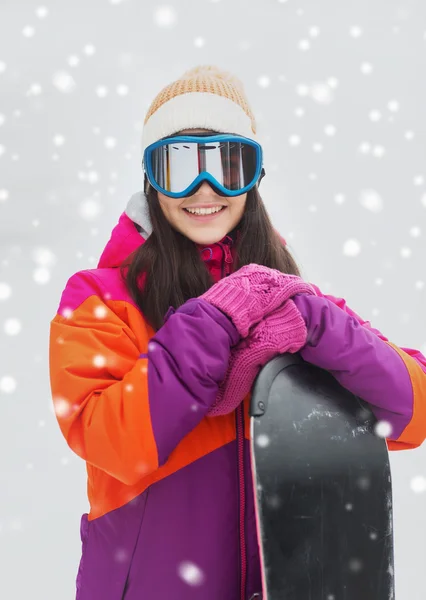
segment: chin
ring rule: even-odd
[[[210,229],[205,231],[187,231],[183,232],[185,236],[195,243],[201,245],[208,246],[216,243],[220,241],[227,235],[228,231],[227,229],[215,230]]]

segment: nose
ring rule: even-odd
[[[199,188],[198,189],[195,194],[198,196],[204,196],[217,197],[217,193],[208,181],[203,181]]]
[[[208,181],[204,181],[201,186],[200,185],[199,191],[203,191],[208,193],[214,191],[211,185]]]

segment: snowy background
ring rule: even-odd
[[[161,88],[197,64],[217,64],[241,77],[258,122],[267,175],[260,188],[276,227],[287,239],[305,277],[327,292],[346,297],[349,305],[398,345],[426,349],[426,172],[425,161],[426,139],[426,4],[418,0],[361,0],[356,3],[325,0],[176,0],[164,5],[151,1],[124,0],[56,1],[43,6],[32,0],[0,0],[0,565],[0,597],[9,600],[72,600],[80,552],[79,523],[81,513],[87,511],[84,462],[72,454],[62,437],[52,411],[48,367],[49,322],[55,314],[65,282],[76,271],[94,267],[130,195],[142,188],[140,137],[145,111]],[[424,600],[424,566],[426,527],[426,448],[391,454],[394,484],[397,600]]]

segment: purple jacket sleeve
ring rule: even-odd
[[[172,451],[185,436],[201,421],[216,398],[220,382],[224,379],[228,365],[231,347],[239,342],[239,334],[229,318],[220,311],[202,299],[190,299],[176,311],[170,309],[166,317],[166,322],[150,341],[148,347],[148,382],[150,410],[153,430],[156,441],[160,466],[164,464]]]
[[[377,419],[388,422],[392,428],[392,432],[387,438],[391,440],[398,440],[413,418],[414,394],[410,373],[404,358],[379,332],[361,324],[355,317],[353,312],[349,313],[324,296],[301,295],[292,298],[305,321],[308,332],[307,343],[300,353],[303,359],[332,373],[341,385],[365,401],[369,403]],[[424,410],[425,396],[417,398],[416,436],[420,435],[419,439],[407,441],[407,447],[414,447],[421,444],[426,434],[426,426],[419,427],[420,423],[419,419]],[[416,376],[422,378],[424,374],[420,366],[410,364],[410,368],[418,369]],[[415,360],[407,355],[407,361]]]

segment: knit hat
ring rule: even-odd
[[[257,141],[255,118],[247,100],[242,82],[236,77],[228,72],[222,71],[217,66],[201,65],[187,71],[179,79],[168,85],[156,96],[149,109],[145,118],[142,136],[142,153],[151,144],[165,137],[173,135],[184,129],[206,129],[222,133],[228,133],[244,136]]]

